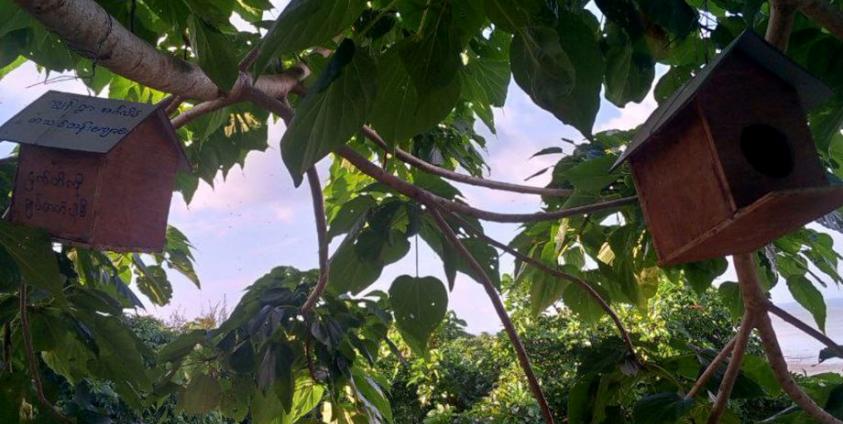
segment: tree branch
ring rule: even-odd
[[[480,278],[483,287],[492,302],[494,308],[515,350],[519,362],[527,378],[530,389],[538,403],[546,424],[554,424],[554,418],[531,364],[528,354],[497,292],[488,276],[486,269],[478,262],[462,243],[434,205],[428,205],[428,212],[434,219],[437,225],[448,241],[459,253]]]
[[[741,292],[746,310],[751,311],[755,314],[755,324],[761,337],[762,344],[775,377],[785,392],[806,414],[821,423],[833,424],[839,424],[843,422],[834,417],[817,405],[794,381],[788,370],[786,361],[780,347],[774,330],[767,312],[768,301],[763,292],[759,283],[755,264],[751,253],[733,255],[733,261],[741,288]]]
[[[788,42],[793,26],[797,5],[794,0],[769,0],[770,16],[765,37],[768,42],[784,52],[787,48]]]
[[[771,303],[768,306],[769,311],[783,320],[823,343],[839,357],[843,358],[843,346],[836,344],[831,338],[802,321],[775,305]]]
[[[726,371],[720,385],[717,397],[712,407],[708,420],[708,424],[717,424],[725,410],[733,388],[739,374],[744,353],[750,337],[753,326],[755,312],[747,309],[744,314],[743,319],[737,334],[734,339],[732,354]]]
[[[327,226],[321,185],[319,177],[315,167],[312,167],[306,172],[310,188],[313,205],[314,215],[318,238],[319,252],[318,250],[320,271],[318,282],[302,307],[301,310],[302,315],[307,315],[317,303],[327,286],[329,274],[328,243],[327,234]]]
[[[799,6],[801,12],[834,35],[843,41],[843,10],[826,0],[801,0]]]
[[[30,325],[28,317],[28,288],[26,284],[22,282],[19,294],[20,295],[19,310],[22,334],[26,356],[30,372],[36,391],[37,398],[44,408],[48,409],[50,412],[58,420],[65,423],[72,423],[72,421],[62,414],[59,409],[50,402],[45,395],[39,369],[39,363],[35,354],[30,329]]]
[[[532,194],[555,197],[562,197],[571,195],[574,190],[529,186],[516,184],[488,179],[480,178],[456,172],[434,165],[419,158],[399,148],[390,149],[380,135],[373,129],[369,127],[363,127],[363,135],[371,140],[387,151],[394,151],[394,155],[401,161],[430,174],[436,175],[450,180],[481,187],[504,191],[526,194]]]
[[[518,259],[535,267],[545,273],[549,274],[577,285],[583,289],[594,300],[595,300],[613,321],[629,351],[636,363],[641,364],[641,362],[637,356],[632,340],[619,317],[606,300],[586,281],[574,275],[566,273],[548,266],[542,262],[522,253],[507,245],[490,237],[472,225],[465,219],[457,215],[451,214],[451,216],[460,221],[461,224],[489,244],[513,256]]]
[[[710,378],[716,373],[719,368],[721,363],[730,355],[737,339],[734,336],[720,351],[710,363],[699,377],[692,388],[685,396],[685,400],[693,399],[705,386]]]

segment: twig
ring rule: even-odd
[[[468,205],[443,198],[399,178],[366,159],[349,147],[343,145],[335,153],[349,162],[365,174],[405,195],[422,203],[434,205],[440,209],[472,216],[489,221],[515,223],[520,223],[553,220],[605,210],[613,209],[636,202],[638,197],[632,196],[576,207],[547,212],[541,212],[522,214],[511,214],[482,210]],[[294,111],[288,105],[258,90],[252,88],[247,90],[245,97],[260,106],[278,115],[288,123],[293,119]]]
[[[312,359],[312,343],[310,337],[306,337],[304,345],[305,349],[305,356],[307,368],[312,380],[317,383],[321,382],[318,377],[315,365]]]
[[[319,177],[315,167],[311,167],[306,172],[310,188],[313,205],[314,215],[318,238],[318,246],[319,264],[320,270],[318,282],[302,307],[301,310],[302,315],[307,315],[317,303],[327,286],[329,274],[328,243],[327,234],[327,226],[321,185]]]
[[[476,228],[463,218],[457,215],[451,214],[451,216],[460,221],[463,226],[488,243],[515,257],[520,260],[533,266],[546,273],[567,281],[574,283],[586,291],[590,297],[598,303],[601,307],[610,317],[614,323],[634,360],[639,364],[641,363],[637,356],[631,337],[618,316],[605,299],[586,281],[578,277],[550,267],[540,261],[519,252],[515,249],[488,236],[480,230]]]
[[[3,350],[4,364],[7,372],[12,373],[13,369],[11,359],[12,348],[11,333],[11,323],[7,321],[3,327],[3,334],[4,338],[3,345]]]
[[[728,366],[720,385],[716,399],[712,407],[708,420],[708,424],[715,424],[719,422],[722,415],[725,411],[727,404],[740,371],[742,361],[753,327],[755,311],[747,309],[744,314],[743,319],[736,336]]]
[[[409,363],[401,352],[399,348],[392,342],[393,341],[386,336],[385,341],[391,352],[396,356],[403,367],[407,368],[411,367]]]
[[[475,177],[471,175],[463,174],[436,166],[399,148],[390,149],[382,138],[376,131],[369,127],[363,127],[363,135],[371,140],[387,151],[394,151],[394,155],[400,160],[427,173],[435,175],[454,181],[476,186],[499,190],[525,194],[532,194],[555,197],[564,197],[572,194],[574,190],[528,186]]]
[[[823,343],[839,357],[843,358],[843,346],[840,345],[834,342],[831,338],[775,305],[771,303],[767,305],[769,311],[783,320]]]
[[[778,48],[782,51],[786,51],[789,39],[793,26],[797,6],[794,0],[769,0],[770,16],[765,37],[768,42]]]
[[[385,171],[380,167],[369,161],[348,147],[342,147],[335,152],[364,173],[384,184],[409,197],[428,203],[434,204],[440,209],[472,216],[483,220],[510,223],[522,223],[555,220],[570,216],[580,215],[603,210],[613,209],[636,202],[637,197],[633,196],[576,207],[547,212],[541,212],[521,214],[502,213],[484,210],[439,197],[397,177]]]
[[[794,381],[788,370],[786,361],[780,347],[767,311],[768,302],[760,286],[755,264],[751,253],[733,255],[733,261],[741,288],[741,293],[746,309],[755,313],[755,324],[761,337],[762,344],[775,377],[785,392],[806,414],[821,423],[838,424],[843,422],[834,417],[817,405]]]
[[[736,341],[734,336],[719,352],[708,365],[701,375],[697,379],[694,385],[691,389],[685,396],[686,400],[692,399],[704,388],[708,381],[717,371],[720,367],[720,365],[731,353]]]
[[[182,97],[178,95],[173,95],[166,107],[165,112],[167,116],[170,116],[177,111],[180,106],[184,101]]]
[[[36,390],[36,394],[40,403],[47,409],[60,421],[66,423],[72,423],[72,421],[63,415],[47,398],[44,392],[38,361],[35,355],[30,329],[30,325],[28,317],[28,295],[27,291],[28,289],[26,284],[21,284],[20,291],[20,303],[19,308],[21,327],[25,350],[31,376],[33,380]]]
[[[531,364],[528,354],[497,292],[488,276],[486,269],[478,262],[462,243],[434,205],[428,205],[428,211],[435,221],[437,225],[448,241],[458,252],[479,277],[480,281],[492,303],[495,310],[515,350],[519,362],[526,376],[531,391],[539,406],[546,424],[554,424],[554,418]]]

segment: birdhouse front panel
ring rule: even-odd
[[[671,258],[663,256],[664,252],[676,252],[691,240],[695,239],[730,216],[733,212],[722,180],[718,174],[716,156],[708,141],[704,124],[693,109],[688,109],[680,114],[670,128],[660,134],[643,148],[640,156],[633,157],[630,161],[642,208],[658,254],[663,262],[670,262]]]
[[[798,94],[792,86],[742,53],[736,52],[725,59],[698,92],[696,100],[708,128],[735,205],[739,208],[748,206],[770,192],[823,185],[827,184]]]
[[[84,152],[64,151],[38,146],[25,145],[20,148],[19,162],[9,217],[11,221],[20,224],[44,229],[58,239],[72,241],[83,241],[90,238],[96,216],[94,207],[101,158]]]
[[[129,137],[118,145],[105,157],[101,173],[101,180],[111,182],[102,186],[99,209],[105,211],[97,217],[94,232],[94,244],[116,251],[130,250],[135,251],[157,251],[164,245],[166,232],[168,213],[172,196],[172,187],[176,172],[180,164],[180,152],[163,134],[161,121],[152,119],[138,126]]]

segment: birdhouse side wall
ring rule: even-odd
[[[9,219],[15,223],[45,230],[53,237],[60,240],[86,244],[90,241],[96,214],[95,202],[99,171],[103,155],[92,153],[29,145],[21,145]]]
[[[737,52],[726,59],[698,92],[697,101],[708,126],[734,202],[739,208],[747,206],[770,192],[797,188],[823,186],[827,184],[797,92],[787,83],[758,65],[742,53]]]
[[[102,187],[97,206],[100,211],[94,229],[94,239],[97,246],[116,251],[161,251],[165,244],[167,221],[178,160],[176,148],[164,135],[162,123],[154,115],[141,124],[105,157],[101,178]]]
[[[707,137],[706,129],[695,108],[689,107],[679,115],[630,159],[635,183],[648,226],[661,264],[670,264],[671,258],[687,244],[731,216],[733,209],[725,189],[715,156]]]

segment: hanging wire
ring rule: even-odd
[[[418,240],[418,234],[415,234],[415,241],[414,239],[415,247],[414,249],[415,253],[415,274],[416,278],[419,278],[419,261]]]

